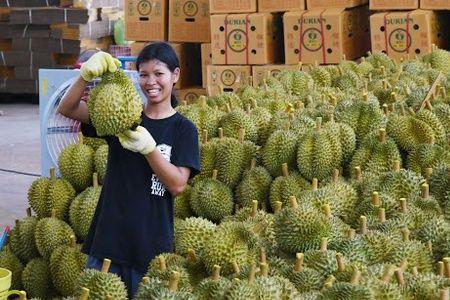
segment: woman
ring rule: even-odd
[[[200,169],[197,129],[191,122],[176,111],[177,99],[171,92],[180,75],[179,60],[170,45],[161,42],[148,45],[141,52],[137,58],[136,67],[139,74],[139,84],[147,100],[143,112],[141,124],[134,131],[129,130],[117,137],[113,136],[104,137],[109,145],[108,165],[103,187],[90,230],[82,249],[88,256],[87,268],[101,269],[103,258],[109,258],[113,261],[110,271],[119,275],[127,286],[130,298],[134,295],[151,259],[161,253],[173,251],[173,198],[182,192],[186,186],[188,179],[198,173]],[[80,75],[72,85],[64,97],[58,110],[62,115],[81,121],[83,135],[96,137],[95,128],[89,124],[89,114],[86,103],[80,100],[87,83],[107,71],[115,72],[121,63],[105,52],[98,52],[81,66]]]

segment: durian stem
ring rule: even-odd
[[[406,242],[410,240],[410,232],[408,228],[402,228],[401,231],[403,241]]]
[[[328,243],[328,239],[326,237],[322,237],[324,238],[321,238],[320,251],[322,252],[326,252],[327,250]]]
[[[429,194],[429,185],[427,183],[423,183],[421,187],[421,193],[422,191],[421,195],[423,199],[429,199],[430,195]]]
[[[379,139],[380,143],[383,143],[383,145],[386,141],[386,130],[384,128],[380,128],[382,129],[379,129]]]
[[[150,278],[146,276],[145,275],[142,279],[142,281],[145,285],[150,283]]]
[[[102,273],[108,273],[111,263],[111,260],[106,258],[103,261],[103,262],[101,270]]]
[[[360,166],[356,166],[355,169],[355,177],[356,181],[360,182],[362,179],[362,173],[361,168]]]
[[[403,286],[405,283],[403,271],[399,268],[398,267],[395,271],[395,275],[396,275],[397,282],[399,286]]]
[[[339,179],[339,169],[334,169],[332,177],[332,181],[333,183],[337,183]]]
[[[405,258],[400,264],[399,269],[403,272],[407,269],[408,263],[408,262]]]
[[[254,169],[256,166],[256,159],[254,158],[252,158],[251,162],[250,169]]]
[[[382,105],[383,113],[386,115],[390,114],[389,113],[388,105],[386,103]]]
[[[198,99],[198,103],[199,102],[201,107],[204,108],[207,106],[207,97],[205,95],[201,95]]]
[[[342,253],[337,253],[336,255],[336,259],[338,267],[338,271],[340,272],[344,272],[345,270],[345,264],[344,259]]]
[[[214,265],[213,267],[212,280],[216,281],[220,279],[220,269],[221,269],[219,265]]]
[[[289,199],[290,207],[295,209],[298,208],[298,204],[297,200],[295,196],[290,196]]]
[[[444,264],[445,270],[445,276],[446,278],[450,278],[450,258],[448,257],[446,257],[442,259]]]
[[[284,177],[288,177],[289,175],[288,167],[287,163],[283,163],[282,166],[282,173]]]
[[[312,189],[313,191],[317,191],[318,189],[318,180],[317,178],[313,178],[312,181]]]
[[[79,298],[79,300],[88,300],[89,296],[89,294],[90,290],[84,287],[82,287],[81,290],[81,294]]]
[[[432,241],[430,240],[428,240],[427,244],[427,248],[430,254],[433,255],[433,248]]]
[[[78,144],[82,145],[84,142],[84,140],[82,132],[78,132]]]
[[[368,94],[369,93],[365,92],[363,94],[363,100],[366,102],[368,102],[369,98],[368,99]]]
[[[192,264],[194,264],[198,262],[198,258],[196,254],[194,249],[190,248],[186,251],[188,252],[187,255],[187,261],[191,263]]]
[[[57,214],[57,213],[56,209],[52,209],[51,212],[51,216],[52,218],[56,218]]]
[[[161,255],[158,257],[159,269],[162,272],[166,271],[167,267],[165,257]]]
[[[353,272],[352,277],[350,283],[355,284],[359,284],[359,282],[361,278],[361,271],[357,269],[356,268]]]
[[[301,272],[303,268],[304,258],[304,254],[302,253],[296,253],[296,257],[295,261],[294,272]]]
[[[257,200],[253,200],[252,203],[252,208],[250,216],[253,218],[256,217],[258,209],[258,202]]]
[[[50,168],[49,171],[50,175],[50,179],[54,180],[55,178],[56,180],[55,169],[56,168]]]
[[[212,179],[216,180],[218,175],[218,170],[214,169],[212,172]]]
[[[440,292],[440,300],[449,300],[450,298],[450,296],[449,289],[447,288],[443,289],[441,289]]]
[[[401,161],[397,160],[394,162],[393,171],[395,172],[399,172],[400,170],[400,162]]]
[[[202,144],[206,144],[208,141],[208,131],[205,129],[203,129],[202,132]]]
[[[372,204],[375,206],[380,206],[381,204],[380,198],[379,197],[379,193],[376,191],[375,190],[372,194]]]
[[[386,221],[386,219],[385,208],[380,208],[378,215],[379,219],[380,224],[381,223],[385,223]]]
[[[360,216],[360,233],[363,235],[367,234],[367,220],[366,216]]]
[[[19,300],[27,300],[27,296],[26,298],[27,295],[25,291],[20,291],[18,292],[19,296]]]
[[[261,276],[263,277],[267,277],[269,274],[269,267],[267,263],[260,263]]]
[[[446,91],[444,87],[441,87],[439,90],[442,97],[445,99],[447,98]]]
[[[381,280],[382,281],[386,283],[390,282],[391,279],[394,274],[395,271],[395,267],[392,265],[386,265],[384,268],[383,274]]]
[[[426,168],[426,171],[425,178],[426,176],[426,180],[428,183],[433,173],[433,168]]]
[[[226,109],[226,112],[229,113],[232,111],[231,108],[230,103],[226,103],[225,105]]]
[[[240,270],[239,266],[236,261],[233,261],[232,263],[233,269],[235,274],[240,274]]]
[[[273,208],[274,213],[278,213],[281,210],[282,206],[282,202],[280,201],[276,201]]]
[[[75,235],[70,235],[69,246],[73,248],[74,247],[76,246],[76,239]]]
[[[256,274],[256,266],[253,262],[250,267],[250,271],[248,275],[248,282],[249,284],[253,284],[255,280]]]
[[[221,127],[219,128],[218,129],[218,135],[219,139],[223,138],[223,128]]]
[[[392,102],[396,103],[397,101],[397,97],[395,92],[391,92],[390,95],[393,101]]]
[[[440,275],[438,276],[444,277],[445,273],[445,269],[444,262],[440,261],[437,264],[437,275]]]
[[[97,188],[99,184],[98,183],[98,175],[95,171],[93,174],[93,187],[96,188]]]
[[[169,282],[169,286],[168,289],[173,292],[176,292],[178,289],[178,285],[180,277],[180,273],[176,271],[172,271]]]
[[[399,203],[400,201],[400,208],[403,214],[404,212],[405,214],[408,213],[407,203],[406,202],[406,198],[400,198]]]
[[[30,217],[32,216],[32,212],[30,207],[29,206],[26,210],[26,214],[29,218]]]
[[[386,80],[383,79],[382,81],[382,85],[384,90],[388,89],[388,85]]]
[[[347,236],[349,239],[353,239],[355,237],[356,233],[355,229],[352,228],[348,230]]]
[[[259,261],[262,263],[267,263],[267,260],[264,248],[260,248],[259,255]]]
[[[330,219],[332,217],[331,208],[329,204],[327,203],[322,206],[323,211],[326,216],[326,217]]]
[[[239,131],[239,140],[242,144],[244,141],[245,134],[245,130],[244,128],[240,128]]]
[[[417,266],[415,266],[411,269],[413,270],[411,271],[413,275],[417,276],[419,274]]]
[[[316,128],[315,126],[316,131],[320,131],[321,129],[322,123],[322,119],[321,117],[317,117],[316,120]]]

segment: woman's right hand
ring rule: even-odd
[[[114,58],[108,53],[100,51],[95,54],[91,57],[84,63],[82,65],[80,70],[82,78],[87,82],[91,81],[95,78],[100,76],[107,72],[115,72],[121,66],[121,62],[118,59]]]

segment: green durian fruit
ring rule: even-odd
[[[307,91],[311,90],[314,85],[314,81],[312,77],[308,74],[302,71],[296,70],[282,70],[278,75],[278,80],[283,83],[286,91],[291,91],[293,95],[301,95],[307,93]]]
[[[120,69],[113,73],[105,73],[102,77],[101,82],[92,89],[89,96],[88,107],[90,118],[99,136],[112,136],[122,133],[127,130],[140,123],[143,109],[142,101],[140,96],[131,80],[125,75],[124,71]]]
[[[258,145],[264,145],[268,136],[268,132],[267,134],[268,129],[272,116],[272,115],[269,110],[263,107],[258,107],[257,101],[253,99],[253,108],[250,112],[250,117],[257,128],[257,133],[258,137],[257,142]]]
[[[210,238],[214,233],[216,226],[215,224],[203,218],[192,217],[186,219],[179,222],[175,228],[175,250],[177,254],[182,255],[186,255],[189,249],[193,249],[197,254],[202,255],[204,246],[206,240]]]
[[[212,98],[207,99],[208,105],[212,107],[216,106],[220,108],[221,110],[226,111],[227,107],[227,103],[230,108],[236,107],[237,108],[242,108],[242,101],[238,95],[236,93],[232,92],[223,92]]]
[[[259,166],[255,166],[256,162],[254,159],[250,169],[245,171],[242,178],[240,182],[237,186],[235,191],[236,203],[243,207],[248,207],[252,205],[252,201],[256,200],[262,205],[267,205],[268,201],[268,196],[270,191],[270,187],[272,182],[272,178],[269,173],[265,168]]]
[[[442,103],[435,106],[434,107],[433,111],[436,115],[444,127],[447,139],[447,143],[449,143],[450,141],[450,105],[445,103]]]
[[[437,145],[421,144],[415,149],[410,152],[408,156],[407,163],[408,169],[427,177],[428,168],[435,168],[439,165],[444,164],[450,166],[450,148]]]
[[[433,255],[434,259],[439,260],[449,251],[450,229],[450,224],[442,217],[432,217],[425,221],[420,228],[412,232],[412,237],[426,244],[431,242],[433,251]]]
[[[450,185],[450,166],[445,164],[440,164],[432,170],[432,174],[429,180],[430,188],[431,192],[444,209],[448,208],[446,198],[448,192],[448,188]]]
[[[17,256],[13,253],[8,244],[0,252],[0,267],[8,269],[12,272],[11,285],[11,289],[20,290],[22,286],[22,274],[24,267]]]
[[[103,184],[105,176],[106,175],[107,167],[108,156],[109,146],[107,145],[102,145],[95,151],[94,158],[94,162],[95,170],[97,173],[99,177],[99,182]]]
[[[257,142],[258,137],[257,128],[252,119],[244,110],[240,109],[235,109],[230,112],[222,116],[219,122],[219,127],[223,128],[223,132],[224,136],[228,137],[232,137],[239,140],[239,131],[243,128],[245,132],[244,139],[249,140],[253,142]]]
[[[39,256],[39,253],[36,247],[35,238],[35,228],[38,221],[37,217],[31,216],[31,210],[27,208],[27,217],[19,221],[17,221],[13,231],[11,232],[10,237],[10,242],[11,250],[24,262],[29,262],[30,260]]]
[[[221,130],[219,128],[219,138],[214,140],[216,144],[215,159],[215,168],[218,172],[217,179],[225,184],[231,188],[234,188],[240,180],[242,175],[242,171],[244,167],[245,159],[245,150],[242,142],[236,139],[227,137],[222,137]]]
[[[101,138],[95,138],[91,137],[83,136],[83,142],[84,144],[89,146],[95,151],[97,151],[98,148],[103,145],[107,145],[107,143],[105,139]]]
[[[450,72],[450,66],[449,59],[450,56],[448,51],[441,49],[435,49],[430,53],[428,54],[423,57],[423,61],[431,64],[431,67],[440,71],[444,73],[444,75],[448,75]]]
[[[420,195],[421,188],[420,187],[425,180],[421,175],[409,170],[402,169],[385,173],[379,177],[379,191],[382,192],[390,193],[397,199],[404,198],[411,199]]]
[[[172,271],[169,281],[165,281],[160,279],[156,277],[143,277],[137,293],[133,299],[140,300],[146,300],[150,299],[154,300],[159,299],[166,299],[189,300],[193,300],[197,298],[189,292],[183,291],[178,291],[178,287],[180,278],[180,274],[176,271]]]
[[[190,206],[190,200],[192,189],[191,185],[187,185],[183,192],[175,197],[174,202],[174,216],[181,219],[185,219],[190,217],[194,214],[193,213]]]
[[[206,130],[202,130],[202,141],[200,145],[200,158],[201,166],[202,170],[199,176],[205,178],[210,178],[215,165],[216,154],[217,142],[216,144],[217,139],[213,139],[210,141],[208,141],[208,135]]]
[[[225,293],[224,298],[225,300],[246,299],[258,299],[256,290],[254,286],[245,280],[240,280],[236,278],[235,278],[227,292]]]
[[[35,258],[30,261],[23,270],[22,277],[23,286],[29,296],[39,298],[46,299],[50,299],[57,295],[52,282],[51,273],[48,261],[43,258]]]
[[[303,265],[304,261],[304,253],[297,253],[296,256],[295,266],[288,271],[287,277],[294,285],[297,290],[303,292],[308,292],[318,290],[320,290],[323,284],[324,279],[322,274],[318,271],[310,268]]]
[[[63,296],[69,296],[75,294],[75,287],[79,275],[84,271],[86,266],[87,256],[80,251],[81,246],[76,244],[75,236],[71,236],[69,245],[63,245],[56,248],[53,252],[50,258],[50,268],[52,281],[56,290]]]
[[[174,271],[178,273],[178,290],[185,292],[192,292],[192,287],[190,281],[190,276],[186,268],[178,264],[170,264],[166,262],[164,255],[161,255],[156,257],[150,262],[149,267],[145,276],[151,278],[157,278],[168,284]],[[156,268],[156,262],[159,262]]]
[[[297,148],[297,135],[294,131],[288,130],[277,130],[271,134],[262,150],[262,159],[263,165],[269,172],[273,177],[281,176],[282,175],[280,167],[283,163],[287,163],[289,168],[292,169],[295,167]]]
[[[446,135],[446,131],[443,125],[438,117],[431,111],[427,109],[421,109],[415,114],[415,118],[424,122],[429,125],[432,129],[434,133],[434,142],[437,144],[441,145],[445,145],[447,139]]]
[[[324,290],[322,294],[318,299],[323,300],[327,299],[328,300],[353,300],[351,299],[360,300],[373,300],[373,293],[370,288],[363,285],[352,283],[343,282],[339,282],[334,284],[330,287]]]
[[[310,74],[314,81],[316,86],[321,86],[325,87],[327,86],[331,86],[332,80],[330,73],[328,72],[326,68],[315,66],[310,72]]]

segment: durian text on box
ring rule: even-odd
[[[366,6],[349,9],[336,8],[330,9],[317,9],[305,11],[293,12],[286,12],[283,17],[284,31],[285,59],[285,64],[296,64],[300,61],[306,63],[336,64],[340,62],[344,54],[347,59],[354,59],[361,56],[368,50],[369,33],[368,22],[368,10]]]
[[[446,36],[442,17],[436,11],[414,10],[415,11],[383,12],[373,14],[370,18],[372,52],[376,53],[383,52],[392,58],[396,59],[412,57],[416,55],[426,54],[431,52],[433,44],[443,47]]]
[[[250,14],[211,15],[211,43],[212,63],[219,65],[245,65],[274,63],[280,60],[281,47],[281,20],[274,15],[269,13],[254,13]]]
[[[167,0],[125,0],[125,9],[124,13],[125,27],[125,39],[132,41],[162,41],[167,40],[167,7],[168,5]]]

